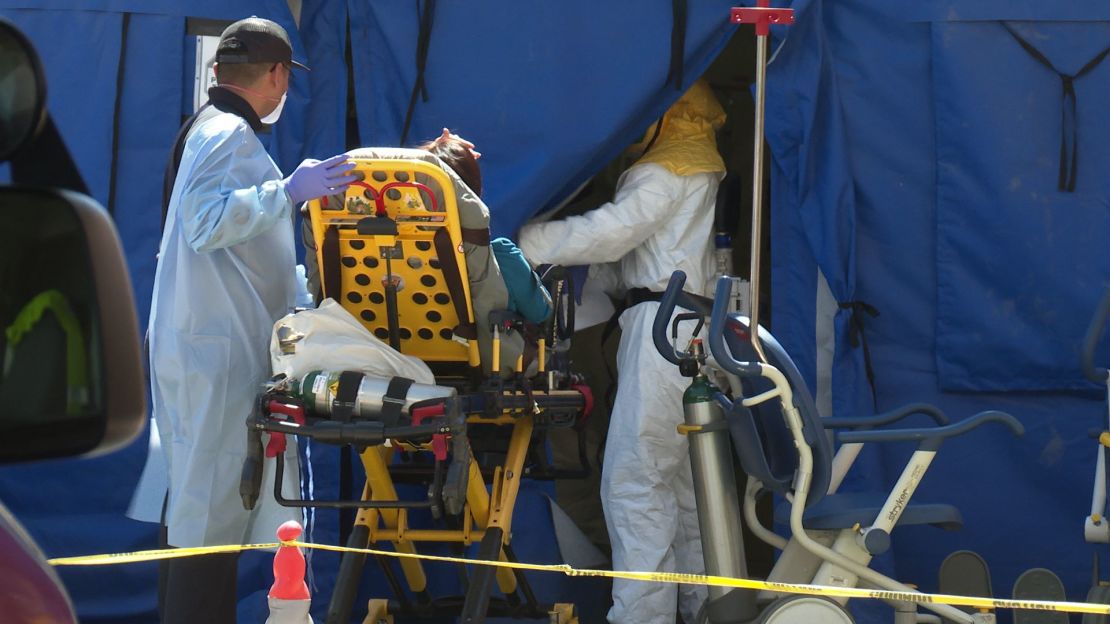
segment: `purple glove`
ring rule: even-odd
[[[306,201],[333,194],[345,192],[350,183],[358,179],[357,175],[349,175],[356,165],[346,154],[341,154],[322,161],[311,159],[304,160],[291,175],[284,180],[285,190],[294,204],[299,204]]]

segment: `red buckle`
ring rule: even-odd
[[[584,401],[584,405],[581,411],[581,416],[582,420],[587,419],[591,414],[595,404],[594,396],[590,387],[584,384],[577,384],[570,387],[579,392],[583,397]]]
[[[304,408],[299,405],[287,404],[274,399],[267,404],[267,409],[270,415],[281,414],[287,417],[282,420],[291,420],[299,425],[304,425],[306,421]],[[265,452],[265,457],[270,458],[276,457],[279,453],[284,453],[287,447],[286,437],[284,433],[276,432],[270,432],[270,437]]]
[[[304,425],[306,421],[305,416],[305,410],[303,406],[293,404],[283,403],[273,398],[267,405],[267,409],[272,416],[274,413],[285,415],[299,425]]]
[[[426,419],[438,416],[442,416],[446,413],[444,404],[433,405],[414,408],[410,411],[412,425],[420,425]]]
[[[422,424],[424,420],[445,415],[445,404],[441,404],[431,405],[413,408],[410,412],[411,419],[413,426]],[[437,461],[446,461],[448,454],[448,434],[433,434],[432,439],[432,451]]]
[[[437,461],[446,461],[448,454],[448,436],[445,434],[433,434],[432,439],[432,451]]]
[[[265,452],[265,458],[273,458],[285,452],[287,447],[285,434],[278,432],[270,432],[270,437]]]
[[[732,7],[730,14],[730,22],[736,24],[754,24],[756,36],[765,36],[769,34],[769,28],[770,24],[783,25],[789,25],[794,23],[794,10],[789,8],[770,8],[768,0],[758,0],[758,7]]]

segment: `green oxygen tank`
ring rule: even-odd
[[[322,403],[327,401],[327,387],[333,384],[338,388],[339,372],[331,372],[319,370],[315,370],[305,374],[301,379],[291,379],[288,392],[294,397],[302,400],[307,405],[316,406],[318,397]]]
[[[715,401],[715,394],[720,390],[703,372],[699,371],[694,377],[690,385],[683,394],[683,404],[684,406]]]

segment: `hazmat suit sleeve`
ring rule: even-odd
[[[620,278],[618,265],[614,263],[590,265],[588,272],[588,279],[598,290],[611,297],[623,298],[626,288]]]
[[[185,239],[194,252],[204,252],[236,245],[266,231],[281,219],[289,217],[292,204],[280,178],[259,182],[260,172],[273,167],[268,155],[245,124],[239,124],[229,132],[221,132],[207,138],[198,148],[201,152],[183,191],[178,209]]]
[[[534,264],[582,265],[615,262],[647,240],[671,215],[677,200],[676,176],[659,165],[647,164],[632,167],[624,174],[613,201],[579,216],[524,226],[520,234],[519,246]]]

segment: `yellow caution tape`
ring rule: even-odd
[[[267,544],[234,545],[146,550],[127,553],[108,554],[68,557],[50,559],[46,562],[53,566],[87,566],[145,562],[166,559],[213,554],[226,554],[250,550],[275,549],[282,545],[276,542]]]
[[[54,566],[84,566],[132,563],[198,555],[229,553],[250,550],[274,549],[280,546],[289,546],[338,552],[346,552],[470,565],[482,565],[523,570],[559,573],[573,577],[602,577],[662,583],[704,585],[831,597],[864,598],[906,602],[925,605],[934,604],[972,607],[982,609],[1013,609],[1110,615],[1110,605],[1063,601],[1019,600],[840,587],[778,582],[695,574],[578,569],[565,564],[534,564],[505,561],[494,561],[369,549],[360,549],[295,541],[278,543],[166,549],[114,554],[94,555],[51,559],[47,562]]]

